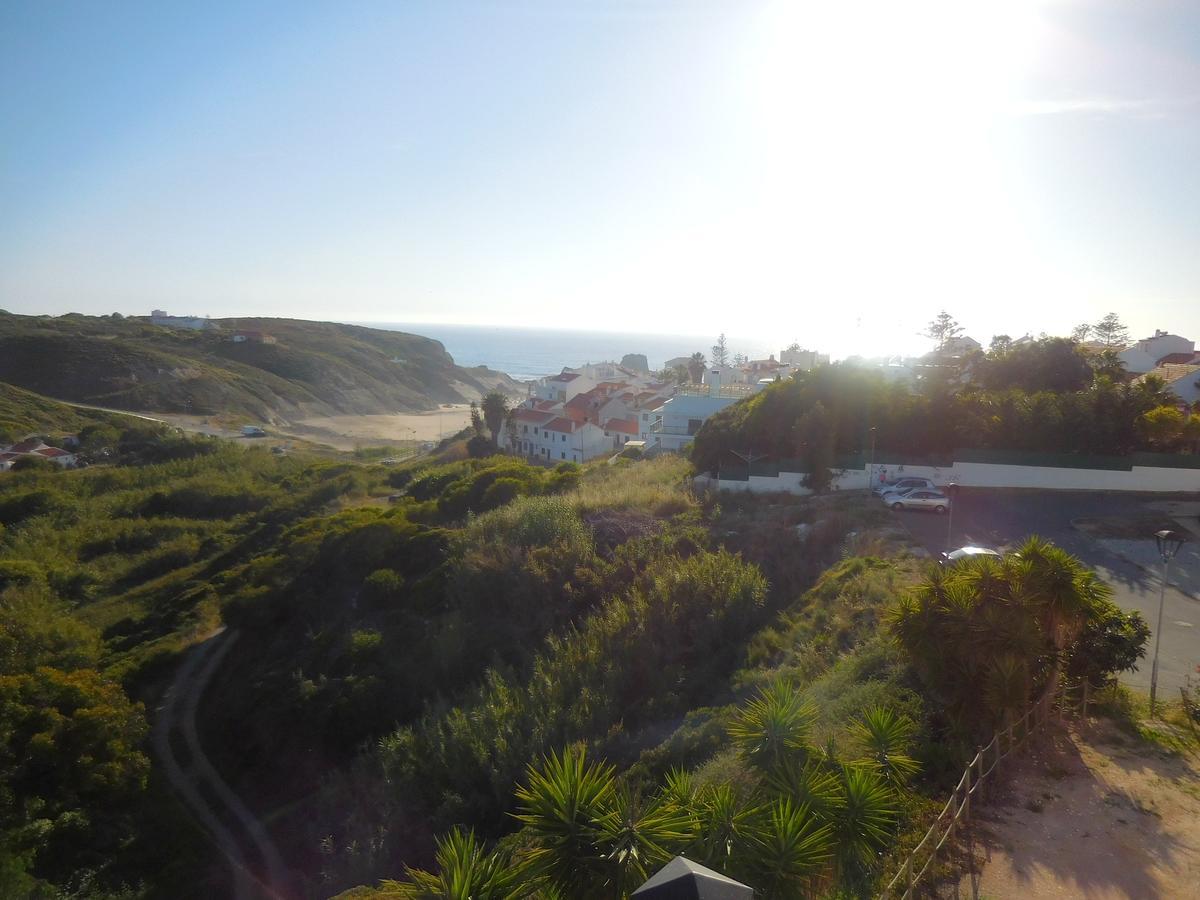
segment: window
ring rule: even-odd
[[[524,427],[523,425],[523,433],[528,434],[529,430],[529,426],[525,425]]]
[[[563,460],[567,459],[566,458],[566,455],[564,450],[560,455]]]
[[[566,442],[567,438],[565,434],[564,433],[561,437],[562,442]]]
[[[687,432],[690,436],[696,434],[699,430],[703,423],[703,419],[688,419],[688,428]]]

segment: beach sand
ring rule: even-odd
[[[383,442],[436,441],[459,432],[470,423],[470,404],[456,404],[435,410],[412,413],[330,416],[305,419],[280,430],[343,449]]]

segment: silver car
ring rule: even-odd
[[[921,477],[904,477],[890,483],[885,483],[877,485],[872,492],[881,497],[889,493],[900,493],[915,489],[937,490],[936,486],[930,479]]]
[[[932,510],[939,514],[943,514],[949,510],[951,505],[950,498],[937,490],[913,490],[903,494],[894,494],[888,495],[883,499],[894,510],[917,509]]]

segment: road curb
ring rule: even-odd
[[[1121,552],[1102,543],[1101,540],[1077,525],[1078,519],[1072,519],[1070,524],[1075,531],[1098,546],[1101,550],[1126,562],[1157,579],[1161,578],[1161,571],[1154,567],[1149,566]],[[1189,590],[1174,582],[1168,580],[1168,585],[1183,596],[1200,603],[1200,594]]]

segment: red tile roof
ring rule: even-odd
[[[605,431],[612,431],[627,434],[637,435],[639,433],[637,420],[612,418],[607,421],[604,425]]]
[[[568,373],[564,372],[550,378],[549,381],[569,382],[579,377],[579,373]]]
[[[554,409],[559,405],[559,401],[545,399],[536,401],[533,408],[539,410],[545,411]]]
[[[21,454],[33,452],[39,448],[45,446],[41,440],[37,439],[27,439],[11,446],[8,452]]]
[[[59,448],[51,447],[45,447],[33,452],[49,458],[54,458],[71,455],[70,453]]]
[[[589,391],[584,393],[578,394],[564,404],[564,410],[589,410],[594,409],[601,405],[604,398]]]
[[[1192,352],[1182,352],[1180,353],[1172,353],[1158,360],[1157,365],[1160,366],[1170,364],[1191,364],[1199,354]]]
[[[544,426],[546,430],[565,433],[573,433],[576,428],[576,423],[570,419],[559,417],[553,419]]]

